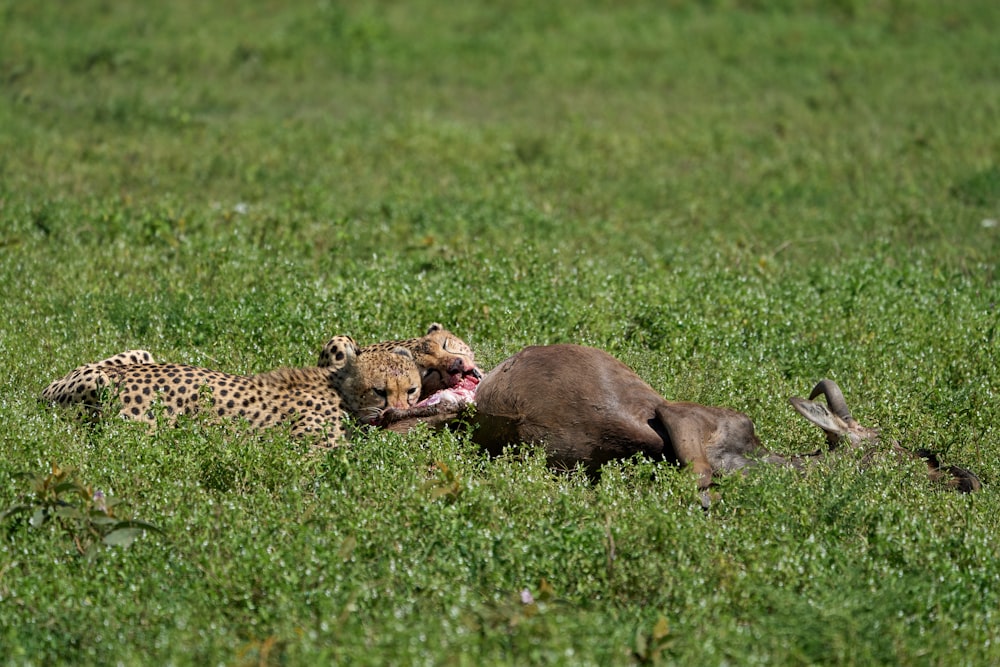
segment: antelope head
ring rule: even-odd
[[[807,400],[797,397],[790,397],[790,402],[796,411],[825,432],[830,449],[834,449],[842,442],[851,448],[867,445],[876,445],[879,441],[879,430],[860,425],[852,416],[840,388],[832,380],[824,379],[817,384]],[[973,472],[958,466],[942,466],[934,453],[927,449],[920,449],[915,452],[909,451],[896,442],[890,442],[891,448],[898,456],[920,458],[926,463],[930,480],[943,482],[946,486],[963,493],[975,492],[981,488],[981,482]],[[826,405],[813,401],[820,393],[826,398]],[[866,460],[870,457],[870,453],[865,456]]]
[[[865,427],[857,422],[851,414],[841,390],[833,380],[823,379],[814,387],[807,400],[793,396],[789,400],[794,409],[809,421],[818,426],[825,432],[830,449],[834,449],[843,442],[849,447],[856,447],[866,443],[876,443],[880,437],[878,429]],[[811,400],[822,394],[826,401],[826,405]]]

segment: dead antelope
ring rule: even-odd
[[[804,461],[823,452],[788,458],[775,455],[761,445],[748,416],[731,409],[665,400],[624,363],[599,349],[567,344],[527,347],[498,365],[482,379],[475,391],[475,408],[470,417],[473,440],[495,456],[508,446],[524,443],[542,443],[550,466],[569,469],[581,464],[592,475],[606,462],[639,454],[692,466],[704,506],[708,504],[708,490],[714,476],[764,462],[800,467]],[[797,411],[826,432],[831,449],[845,439],[854,445],[875,441],[878,432],[861,426],[851,417],[840,389],[829,379],[818,384],[809,399],[824,393],[829,406],[799,398],[790,399]],[[461,404],[444,402],[424,408],[386,411],[383,426],[402,433],[421,421],[437,427],[455,421],[463,412]],[[919,453],[927,462],[932,479],[947,479],[950,486],[960,491],[974,491],[981,485],[973,473],[953,466],[942,470],[933,454]]]

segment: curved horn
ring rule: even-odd
[[[850,412],[842,392],[838,385],[834,381],[827,379],[822,379],[815,387],[812,391],[809,397],[811,400],[821,394],[823,394],[829,407],[835,414],[846,422],[851,423],[855,421]]]

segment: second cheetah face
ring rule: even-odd
[[[424,337],[415,340],[411,349],[417,364],[422,372],[423,394],[425,398],[435,392],[456,386],[467,376],[472,376],[477,381],[482,376],[475,363],[473,351],[465,342],[437,323],[432,323]]]

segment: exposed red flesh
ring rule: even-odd
[[[434,405],[443,401],[448,401],[461,404],[470,403],[474,403],[476,388],[480,380],[473,372],[469,372],[462,375],[458,382],[450,388],[446,389],[440,390],[417,404],[415,407],[422,407]]]

